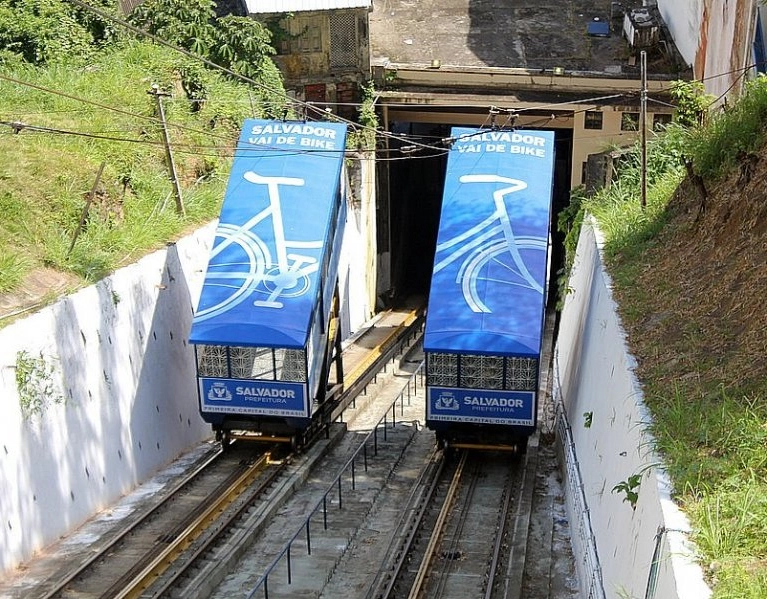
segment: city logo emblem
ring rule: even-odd
[[[210,388],[207,395],[208,400],[213,401],[232,401],[232,395],[227,387],[224,383],[218,382],[214,382]]]
[[[439,395],[434,405],[434,409],[456,411],[460,409],[460,406],[456,398],[452,392],[446,391],[442,391]]]

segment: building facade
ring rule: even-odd
[[[286,90],[298,100],[318,105],[322,109],[328,108],[346,118],[356,118],[356,109],[352,104],[360,101],[361,85],[370,78],[369,14],[372,9],[372,0],[266,0],[243,0],[247,15],[269,25],[273,31],[278,31],[274,41],[277,54],[274,58],[284,77]]]
[[[675,0],[657,0],[657,7],[666,22],[680,52],[693,71],[694,78],[703,81],[707,93],[713,95],[717,104],[723,104],[739,96],[744,82],[757,73],[767,73],[767,54],[765,50],[765,20],[767,16],[767,8],[755,0],[699,0],[692,2],[679,2]]]

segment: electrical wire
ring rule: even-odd
[[[34,89],[88,105],[134,118],[149,121],[155,124],[161,125],[162,121],[158,117],[137,113],[73,95],[33,83],[25,81],[0,73],[0,80],[4,80],[19,85]],[[214,133],[210,131],[205,131],[169,121],[166,121],[166,125],[174,128],[231,141],[231,137],[223,136]]]
[[[311,102],[306,102],[292,98],[283,92],[231,70],[165,40],[81,0],[68,0],[69,2],[102,18],[116,23],[138,35],[145,37],[184,55],[250,84],[281,98],[287,102],[315,112],[324,117],[335,121],[344,123],[356,130],[372,130],[376,137],[403,141],[403,137],[359,124],[332,113],[328,113],[320,107]],[[495,118],[503,111],[506,115],[506,122],[499,126],[503,128],[513,127],[517,115],[525,112],[547,110],[561,107],[614,99],[634,95],[629,93],[616,94],[522,108],[504,108],[493,106],[488,107],[488,115],[480,127],[499,128]],[[159,118],[135,113],[47,88],[0,74],[0,78],[21,85],[25,85],[45,92],[50,93],[133,117],[159,123]],[[11,126],[17,134],[22,129],[71,135],[131,143],[160,144],[155,142],[80,132],[67,131],[20,123],[3,121],[2,124]],[[439,146],[418,142],[412,135],[406,138],[409,143],[402,148],[388,150],[402,152],[405,147],[408,157],[412,157],[413,149],[428,150],[440,153],[444,151],[444,139],[439,140]],[[742,68],[711,76],[698,80],[703,81],[738,72],[739,76],[726,91],[717,98],[714,103],[726,95],[748,71],[756,67],[758,62]],[[232,138],[218,135],[212,132],[200,130],[169,121],[168,126],[198,133],[232,142]],[[546,117],[531,126],[544,126],[558,117],[553,112],[551,117]],[[412,107],[412,104],[386,103],[387,107]],[[674,105],[654,98],[647,98],[651,101],[674,108]],[[569,112],[571,116],[591,109],[585,108]],[[334,103],[340,106],[361,106],[357,103]],[[475,106],[457,104],[455,108],[466,108]],[[202,150],[206,146],[196,146]]]
[[[231,70],[190,51],[170,43],[138,27],[133,26],[128,22],[80,0],[67,0],[67,1],[108,20],[112,21],[139,35],[144,36],[162,45],[193,59],[198,60],[210,67],[220,70],[233,77],[239,79],[282,99],[288,103],[295,104],[315,112],[331,121],[343,123],[355,130],[372,131],[377,136],[381,135],[386,136],[386,132],[381,132],[374,128],[368,127],[320,109],[313,104],[290,97],[281,90],[275,89],[263,83]],[[424,148],[428,149],[438,149],[436,148]]]
[[[162,45],[193,59],[198,60],[211,67],[222,71],[233,77],[242,80],[282,99],[289,103],[294,104],[313,111],[335,122],[341,122],[355,130],[371,131],[378,138],[396,138],[388,132],[365,126],[332,113],[328,113],[310,102],[301,101],[267,85],[240,74],[185,49],[170,43],[157,36],[126,21],[110,14],[81,0],[66,0],[105,19],[110,20],[126,28],[134,33],[148,38]],[[588,102],[592,103],[621,97],[626,94],[614,94],[587,99],[547,104],[542,106],[517,109],[510,108],[500,109],[507,111],[522,112],[540,110],[549,110],[556,107],[566,106]],[[424,149],[438,151],[442,149],[411,140],[412,144],[420,146]]]

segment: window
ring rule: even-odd
[[[466,355],[460,357],[460,386],[463,388],[486,389],[502,389],[504,380],[504,356]]]
[[[308,53],[320,52],[322,50],[321,35],[321,30],[319,25],[314,24],[306,26],[297,41],[297,49],[299,52]]]
[[[653,115],[653,130],[657,131],[664,128],[670,124],[672,120],[672,115],[664,113],[657,113]]]
[[[603,127],[603,113],[600,111],[586,111],[584,114],[584,128],[594,130],[601,130]]]
[[[456,387],[458,384],[458,356],[449,354],[437,353],[429,353],[427,356],[427,383],[431,386],[437,386]]]
[[[621,131],[639,131],[639,112],[623,112],[621,120]]]
[[[333,68],[356,67],[358,63],[357,56],[357,51],[359,44],[357,33],[357,19],[353,13],[332,12],[330,16],[330,66]]]
[[[208,345],[196,345],[197,363],[197,374],[201,377],[208,377],[229,378],[229,369],[227,351],[226,346]]]
[[[505,389],[531,391],[537,390],[538,384],[538,363],[537,359],[508,357],[507,362],[505,381]]]

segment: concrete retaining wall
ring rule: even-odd
[[[211,435],[211,429],[199,416],[193,348],[187,342],[194,308],[198,300],[215,228],[214,222],[186,238],[33,315],[0,330],[0,489],[0,570],[15,567],[149,478],[159,469]],[[375,293],[375,261],[368,236],[376,234],[369,221],[375,218],[375,197],[371,195],[351,204],[339,271],[339,282],[345,314],[342,331],[349,335],[371,317]],[[44,399],[39,411],[25,414],[16,379],[17,371],[34,371],[32,395]],[[364,167],[363,178],[371,176]]]
[[[573,531],[578,531],[574,539],[583,597],[667,599],[700,599],[710,596],[701,571],[691,560],[691,547],[687,540],[688,522],[669,497],[670,487],[653,448],[653,441],[646,430],[650,417],[642,402],[642,392],[634,373],[635,363],[626,348],[625,337],[612,296],[610,280],[603,267],[598,236],[588,222],[582,230],[561,322],[554,363],[554,398],[561,403],[560,417],[566,421],[558,429],[568,431],[570,438],[562,439],[566,446],[574,446],[574,452],[567,451],[567,499]],[[625,492],[613,489],[622,483],[629,484],[633,475],[639,476],[638,499],[633,507]],[[588,559],[589,544],[594,550],[596,560]]]
[[[84,289],[31,316],[0,330],[0,400],[2,404],[0,470],[2,526],[0,530],[0,556],[3,570],[14,566],[109,505],[183,452],[210,435],[210,429],[198,416],[193,352],[186,342],[194,303],[199,294],[213,232],[212,225],[168,248],[150,255],[93,286]],[[33,377],[40,398],[46,399],[40,412],[23,414],[15,375],[22,362],[38,371]]]

